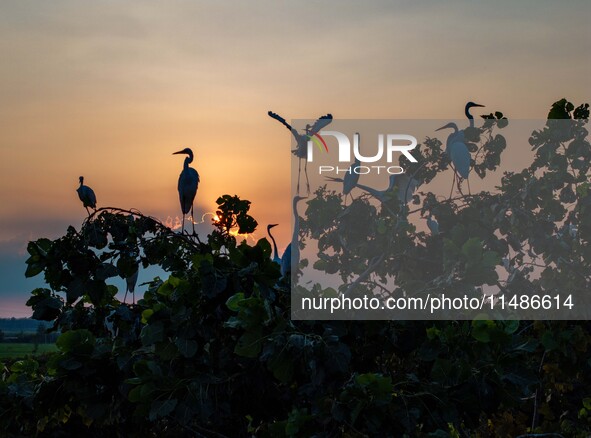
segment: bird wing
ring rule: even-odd
[[[465,144],[465,143],[456,141],[451,144],[449,149],[450,151],[450,158],[455,168],[458,173],[462,178],[467,179],[469,174],[470,168],[470,154]]]
[[[90,207],[96,210],[96,196],[93,190],[87,186],[83,185],[77,189],[78,194],[79,198],[83,203],[83,207]]]
[[[87,187],[88,191],[89,206],[93,208],[94,209],[96,209],[96,196],[93,190],[89,187]]]
[[[268,111],[268,115],[272,118],[280,122],[281,123],[288,129],[293,133],[293,128],[288,124],[284,118],[275,113],[271,111]]]
[[[187,214],[191,210],[198,187],[200,179],[198,174],[195,169],[188,167],[182,171],[179,177],[178,184],[179,197],[183,214]]]
[[[333,118],[332,114],[329,113],[321,117],[317,120],[315,122],[310,129],[309,134],[309,135],[313,135],[317,133],[323,128],[330,124],[332,122]]]

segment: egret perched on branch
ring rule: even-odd
[[[449,128],[455,129],[453,133],[449,135],[446,144],[446,152],[453,164],[458,175],[464,179],[468,179],[470,168],[470,154],[465,144],[464,140],[463,131],[459,131],[457,125],[452,122],[436,130],[437,131]]]
[[[355,171],[361,164],[359,159],[356,155],[354,163],[352,163],[344,177],[342,178],[327,177],[328,180],[336,182],[343,182],[343,193],[345,196],[345,201],[347,196],[358,184],[360,174]],[[359,133],[355,133],[355,143],[358,144],[360,138]]]
[[[301,161],[302,159],[306,160],[304,169],[305,171],[307,187],[307,193],[310,194],[310,189],[307,171],[307,147],[308,141],[314,136],[323,128],[332,122],[333,118],[331,114],[327,114],[319,118],[312,126],[306,125],[305,134],[301,134],[297,130],[287,123],[285,119],[270,110],[267,115],[281,123],[291,132],[296,142],[296,148],[291,151],[299,159],[298,168],[298,174],[297,193],[299,194],[301,167]]]
[[[272,258],[273,262],[277,263],[277,264],[281,265],[281,258],[279,257],[277,245],[275,240],[271,233],[271,229],[279,224],[269,224],[267,227],[267,232],[271,239],[273,244],[273,248],[274,254]]]
[[[436,130],[437,131],[449,128],[451,128],[455,131],[449,135],[446,142],[446,153],[452,162],[454,169],[454,182],[452,185],[452,192],[453,190],[453,185],[456,181],[456,175],[463,179],[467,179],[469,175],[471,157],[468,149],[464,141],[463,131],[459,131],[457,125],[451,122],[446,125]]]
[[[300,259],[299,236],[300,218],[297,209],[297,205],[299,201],[307,197],[294,196],[292,206],[294,217],[294,228],[291,242],[285,250],[281,259],[281,273],[282,277],[290,276],[293,265],[296,269],[298,269]],[[291,263],[293,258],[293,264]]]
[[[189,166],[194,157],[192,150],[189,147],[172,154],[188,154],[184,161],[183,170],[179,176],[178,187],[179,196],[183,218],[182,221],[182,231],[184,231],[184,223],[185,215],[191,212],[191,219],[193,226],[193,234],[195,234],[195,230],[193,216],[193,204],[200,180],[198,172]]]
[[[90,211],[89,213],[88,206],[96,210],[96,196],[93,190],[89,187],[83,184],[84,182],[84,177],[80,175],[79,180],[80,186],[77,190],[78,195],[80,200],[82,201],[83,205],[86,209],[89,216],[90,216]]]
[[[465,114],[466,116],[469,120],[469,127],[472,128],[474,127],[474,118],[470,113],[470,109],[474,107],[484,107],[484,105],[478,104],[471,101],[466,104],[465,109]]]
[[[126,291],[124,297],[124,302],[125,304],[127,294],[130,293],[132,296],[133,304],[135,304],[135,297],[134,293],[138,278],[139,270],[139,266],[138,269],[133,274],[128,277],[126,277]]]
[[[438,235],[439,233],[439,225],[437,221],[433,219],[431,213],[426,220],[428,227],[431,232],[432,235]]]

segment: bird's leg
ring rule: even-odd
[[[194,207],[192,204],[191,211],[191,219],[193,234],[193,235],[197,234],[195,232],[194,213]]]
[[[452,198],[454,186],[456,182],[456,177],[455,170],[453,174],[453,179],[451,188],[449,198],[450,199]]]
[[[88,216],[90,217],[90,215],[91,215],[89,210],[87,206],[85,206],[85,207],[87,211]]]
[[[457,189],[458,187],[458,193],[463,196],[464,196],[464,195],[461,189],[461,185],[460,185],[463,180],[460,176],[456,177],[458,178]]]
[[[306,179],[307,189],[307,194],[310,195],[310,188],[308,176],[307,171],[307,159],[305,162],[305,167],[304,165]]]
[[[125,304],[126,302],[127,292],[128,294],[128,290],[126,287],[126,291],[124,297],[123,303]]]
[[[466,181],[467,181],[468,187],[469,195],[471,195],[471,190],[468,178]]]
[[[297,193],[299,196],[300,184],[301,166],[301,158],[300,158],[298,163],[298,176],[297,189]]]
[[[185,233],[184,232],[184,226],[185,216],[183,212],[182,214],[182,223],[181,234]]]

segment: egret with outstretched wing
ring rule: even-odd
[[[272,111],[268,111],[269,116],[283,124],[292,134],[296,142],[296,148],[291,151],[299,159],[298,168],[298,172],[297,193],[299,194],[301,168],[301,161],[302,159],[306,160],[304,167],[306,177],[307,189],[307,193],[310,193],[309,179],[307,173],[307,148],[308,140],[318,133],[321,129],[331,123],[333,118],[331,114],[327,114],[321,117],[312,125],[307,125],[305,134],[301,134],[297,130],[287,123],[285,119]]]

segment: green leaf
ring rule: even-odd
[[[63,353],[72,353],[78,355],[89,355],[93,351],[95,343],[95,337],[88,329],[79,329],[77,330],[71,330],[63,333],[57,338],[56,345]]]
[[[198,349],[198,343],[195,341],[179,337],[175,340],[175,344],[182,356],[188,358],[193,357],[196,353]]]
[[[471,336],[478,341],[483,343],[487,343],[491,341],[491,333],[496,329],[496,325],[494,321],[490,320],[475,320],[471,322],[472,327]]]
[[[259,327],[252,330],[246,332],[239,338],[234,350],[237,355],[249,358],[254,358],[258,356],[261,351],[262,347],[262,329]]]
[[[170,414],[175,408],[177,404],[178,400],[176,399],[170,399],[166,400],[157,400],[153,401],[150,407],[149,418],[150,421],[154,421],[159,418],[164,417]]]
[[[153,345],[157,342],[161,342],[164,338],[164,327],[162,322],[159,321],[152,324],[149,324],[143,327],[141,331],[140,336],[142,343],[145,346]]]
[[[477,238],[470,238],[462,247],[461,251],[465,258],[470,261],[478,261],[482,259],[482,242]]]
[[[231,296],[226,302],[226,306],[231,310],[235,312],[239,311],[240,307],[239,308],[239,303],[245,299],[245,296],[243,292],[239,292]]]

